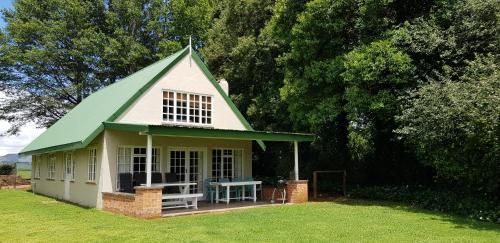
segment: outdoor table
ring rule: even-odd
[[[262,184],[262,181],[242,181],[240,182],[211,182],[210,184],[211,186],[215,186],[216,190],[216,203],[220,203],[218,202],[221,201],[225,202],[229,205],[230,199],[253,199],[254,202],[256,202],[256,186]],[[230,198],[230,187],[232,186],[236,186],[234,187],[241,186],[242,188],[242,196],[239,198]],[[245,186],[249,186],[249,185],[253,186],[253,196],[251,197],[246,197],[245,194]],[[219,199],[219,187],[226,187],[226,198]]]
[[[183,194],[187,194],[189,193],[188,190],[189,186],[193,185],[197,185],[197,183],[193,182],[171,182],[169,183],[152,183],[151,186],[154,187],[182,187],[181,193]],[[140,185],[142,186],[146,186],[145,182]]]

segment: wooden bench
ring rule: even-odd
[[[162,203],[163,209],[171,208],[175,208],[186,207],[184,208],[193,207],[194,209],[198,209],[197,205],[198,197],[203,197],[203,193],[185,194],[177,193],[179,194],[166,194],[162,196],[162,200],[166,200]],[[188,199],[191,199],[191,205],[188,204]],[[174,201],[166,201],[169,200],[173,200],[174,198]],[[180,200],[175,200],[175,199],[179,199]]]

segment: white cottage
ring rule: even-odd
[[[313,141],[314,136],[310,134],[284,133],[254,131],[227,95],[227,82],[218,83],[196,53],[189,46],[174,54],[90,95],[21,151],[23,155],[33,155],[32,184],[35,192],[86,206],[99,208],[144,218],[159,217],[165,207],[184,206],[196,208],[196,200],[224,200],[228,202],[233,198],[245,199],[245,195],[255,198],[255,193],[244,189],[235,195],[236,190],[220,188],[215,193],[213,186],[225,182],[249,182],[252,187],[252,141],[256,141],[260,149],[265,149],[264,141],[287,141],[295,143],[295,185],[305,184],[305,193],[307,193],[307,182],[298,181],[298,141]]]

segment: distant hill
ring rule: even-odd
[[[0,156],[0,163],[11,164],[19,162],[28,163],[32,164],[31,163],[31,156],[20,156],[17,154],[7,154],[3,156]]]

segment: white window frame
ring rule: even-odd
[[[33,178],[36,179],[40,179],[40,170],[41,164],[40,166],[41,159],[40,161],[41,157],[40,155],[33,155],[33,161],[32,165],[34,173]]]
[[[164,170],[168,173],[171,173],[171,151],[186,151],[185,157],[187,164],[185,168],[190,173],[189,168],[191,156],[190,157],[190,152],[201,152],[202,156],[200,157],[201,163],[198,169],[200,171],[198,174],[201,178],[200,177],[201,184],[197,186],[198,192],[204,192],[204,186],[202,185],[204,180],[208,177],[208,151],[207,147],[196,147],[176,146],[168,146],[166,155],[167,157],[166,169]],[[189,178],[186,173],[185,181],[188,182]]]
[[[214,117],[214,97],[213,95],[197,93],[164,89],[162,92],[162,107],[167,109],[167,113],[162,111],[162,122],[166,124],[186,125],[185,124],[200,126],[212,126]],[[186,105],[186,121],[178,120],[177,117],[177,100],[178,94],[187,94]],[[164,94],[164,93],[173,92],[173,106],[168,105],[163,105],[164,98]],[[198,96],[198,105],[197,109],[198,113],[197,115],[190,113],[195,110],[191,108],[191,96]],[[168,108],[173,108],[173,114],[168,113]],[[195,119],[198,118],[198,122],[191,121],[191,116]],[[207,101],[203,102],[203,98],[207,99],[210,98],[210,103]],[[173,119],[174,120],[169,119],[168,115],[173,115]],[[205,105],[205,109],[202,109],[203,105]],[[208,109],[208,103],[211,106]],[[205,112],[205,115],[202,113]],[[205,123],[203,122],[205,119]],[[210,115],[207,114],[210,113]],[[166,116],[166,118],[163,117]]]
[[[222,171],[224,170],[223,165],[224,165],[223,160],[224,157],[228,157],[232,158],[232,163],[231,165],[232,169],[230,179],[232,179],[238,176],[240,177],[244,176],[244,151],[246,151],[242,148],[231,148],[217,147],[213,147],[215,148],[211,148],[211,156],[210,175],[213,181],[214,180],[219,181],[222,176]],[[214,174],[214,156],[212,152],[216,150],[221,150],[221,164],[220,166],[221,170],[215,170],[215,177]],[[236,168],[235,157],[235,151],[239,151],[241,154],[241,162],[239,166],[241,168]],[[223,152],[225,150],[232,150],[232,154],[230,155],[224,155]],[[238,169],[238,172],[235,171]]]
[[[89,148],[88,151],[88,163],[87,167],[88,171],[87,176],[87,182],[95,182],[97,173],[96,174],[97,160],[97,149],[95,148]]]
[[[54,154],[50,154],[47,160],[47,179],[55,180],[56,168],[56,157]]]
[[[134,154],[134,148],[146,148],[146,146],[124,145],[119,145],[117,149],[116,172],[116,190],[119,190],[119,174],[122,173],[134,173],[133,167],[134,155],[136,156],[140,154]],[[154,150],[158,150],[158,156],[156,160],[157,167],[156,170],[153,170],[153,165],[154,159],[152,161],[152,173],[155,172],[162,172],[162,148],[159,146],[153,146],[153,155],[152,153],[153,159],[155,156]],[[128,165],[126,164],[130,165],[128,171],[123,172],[120,172],[120,165]],[[126,163],[120,163],[120,156],[128,157],[129,161]],[[122,149],[127,150],[129,148],[130,152],[127,156],[127,154],[120,155],[120,150]]]
[[[63,177],[64,181],[66,179],[68,158],[69,156],[70,160],[69,161],[71,165],[71,176],[70,181],[74,181],[75,179],[75,169],[74,156],[73,152],[65,152],[63,156]]]

